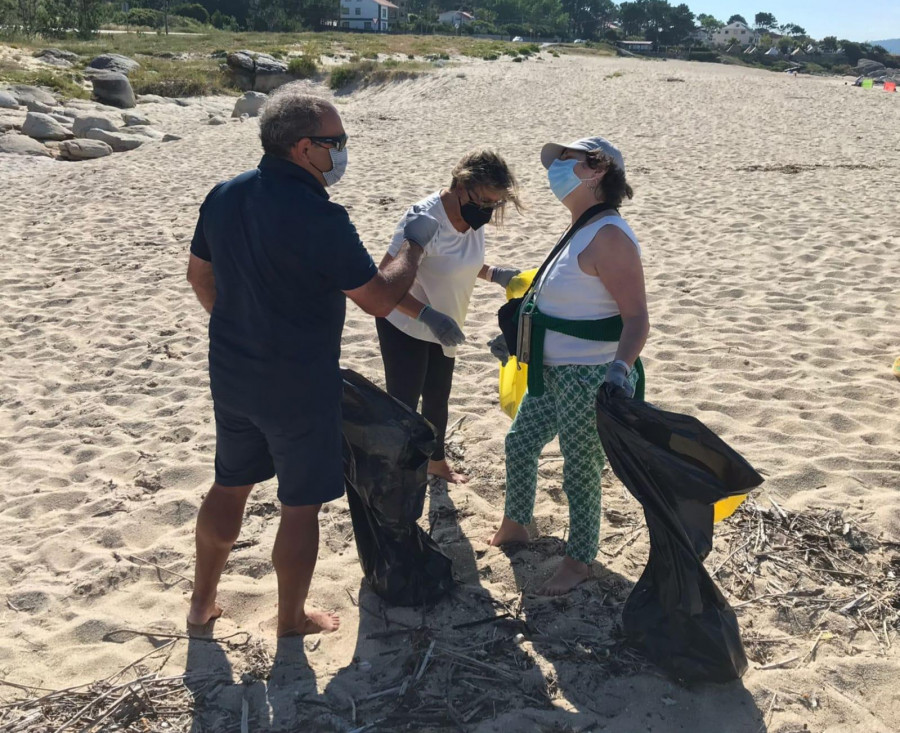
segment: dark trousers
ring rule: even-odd
[[[377,318],[376,325],[384,367],[387,391],[390,395],[417,411],[420,398],[422,402],[421,415],[435,427],[438,446],[431,458],[436,461],[444,460],[444,439],[448,418],[448,405],[452,382],[455,359],[446,357],[440,345],[414,338],[402,332],[385,319]]]

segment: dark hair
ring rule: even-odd
[[[308,88],[304,85],[287,84],[275,91],[267,102],[260,117],[260,137],[264,151],[268,154],[283,158],[289,157],[291,148],[303,138],[315,135],[319,132],[321,118],[333,105],[321,98],[310,95],[304,91]]]
[[[600,184],[595,190],[595,194],[598,200],[611,204],[614,208],[618,209],[625,198],[633,199],[633,190],[626,180],[625,172],[615,164],[612,158],[601,150],[593,150],[586,153],[585,160],[588,166],[594,170],[606,169]]]
[[[504,200],[513,203],[518,212],[523,209],[518,194],[518,185],[514,175],[503,158],[493,150],[482,148],[473,150],[465,154],[452,170],[451,190],[459,185],[466,189],[486,188],[503,194]],[[502,223],[505,207],[500,207],[495,212],[493,219],[494,223]]]

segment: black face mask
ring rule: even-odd
[[[493,209],[486,209],[479,206],[473,202],[469,202],[460,206],[460,212],[463,219],[473,230],[478,230],[490,221],[493,213]]]

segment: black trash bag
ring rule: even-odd
[[[377,594],[392,605],[411,606],[437,601],[453,587],[451,561],[416,523],[422,513],[427,485],[427,462],[436,445],[434,431],[422,417],[352,370],[342,370],[343,392],[344,471],[348,500],[360,562],[366,579]]]
[[[645,402],[610,396],[602,389],[597,398],[597,426],[606,455],[614,472],[643,507],[650,535],[650,551],[647,565],[623,608],[623,625],[627,639],[647,657],[681,683],[730,681],[741,677],[748,667],[735,614],[702,564],[712,547],[713,503],[724,498],[746,493],[764,481],[751,465],[698,420],[689,416],[662,411]]]

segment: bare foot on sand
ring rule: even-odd
[[[445,459],[438,461],[429,461],[427,471],[428,474],[441,478],[452,484],[463,484],[468,483],[469,479],[466,475],[453,470]]]
[[[340,619],[336,614],[311,608],[305,610],[301,618],[289,623],[283,623],[279,619],[277,634],[279,638],[321,633],[328,633],[336,631],[340,626]]]
[[[538,595],[555,596],[564,595],[573,589],[578,585],[591,577],[591,571],[590,566],[565,556],[553,576],[542,586],[537,591]]]
[[[510,543],[525,543],[530,541],[530,536],[527,527],[516,522],[504,516],[500,527],[488,541],[489,545],[498,547]]]
[[[211,622],[219,618],[224,610],[213,601],[212,603],[200,602],[192,599],[191,606],[187,618],[187,623],[189,627],[196,627],[201,628],[207,626]]]

